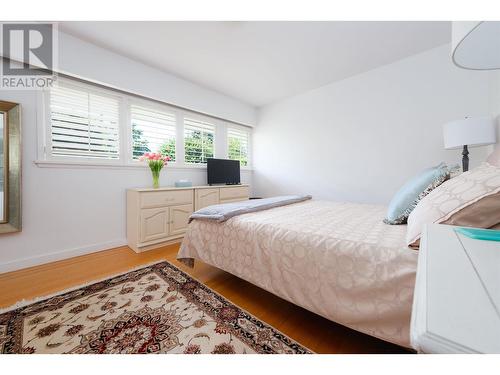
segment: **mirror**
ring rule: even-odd
[[[5,233],[17,232],[21,230],[21,135],[20,112],[19,105],[15,103],[0,101],[0,234]]]
[[[6,130],[4,113],[0,111],[0,223],[6,222],[6,211],[5,207],[7,206],[6,201],[7,196],[6,191],[6,186],[7,180],[5,176],[7,170],[6,165],[7,160],[5,156]]]

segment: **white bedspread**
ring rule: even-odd
[[[314,200],[235,217],[223,223],[194,220],[190,225],[178,255],[178,259],[195,258],[229,272],[281,297],[338,323],[397,344],[410,347],[409,336],[410,317],[417,261],[417,252],[405,246],[406,225],[387,225],[382,222],[386,207],[379,206]]]

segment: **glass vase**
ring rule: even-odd
[[[160,171],[152,170],[153,183],[153,187],[154,189],[158,189],[160,186],[159,181],[160,175]]]

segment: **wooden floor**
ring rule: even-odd
[[[24,299],[28,300],[53,293],[129,270],[142,265],[165,259],[187,272],[228,299],[317,353],[408,353],[405,349],[357,332],[344,327],[294,305],[230,274],[197,261],[193,270],[175,260],[179,244],[175,244],[140,254],[137,254],[127,247],[122,247],[8,273],[0,274],[0,308],[9,306]]]

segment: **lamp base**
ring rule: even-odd
[[[462,162],[463,172],[464,172],[468,171],[469,167],[469,159],[468,154],[469,156],[468,146],[466,145],[464,145],[462,155],[463,155]]]

